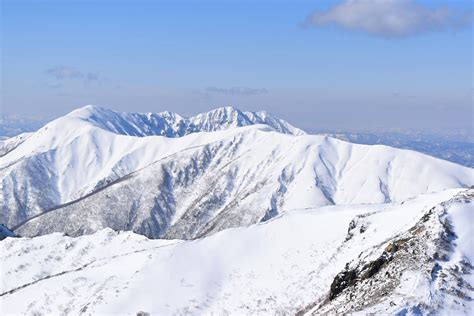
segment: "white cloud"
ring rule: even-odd
[[[415,2],[414,0],[345,0],[324,11],[316,11],[306,18],[306,25],[318,27],[328,25],[336,25],[345,29],[353,31],[360,31],[368,33],[372,35],[384,37],[406,37],[422,33],[449,29],[453,29],[470,25],[472,18],[471,12],[465,12],[455,11],[446,7],[438,7],[434,8],[425,6]]]

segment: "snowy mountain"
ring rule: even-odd
[[[471,224],[474,220],[474,190],[451,190],[411,198],[403,203],[332,205],[315,209],[295,210],[258,224],[225,230],[207,237],[191,241],[169,240],[152,240],[130,232],[115,232],[107,228],[90,235],[73,238],[59,233],[33,238],[8,238],[0,243],[2,258],[2,287],[0,295],[2,313],[35,315],[70,314],[120,314],[135,315],[139,312],[161,315],[204,314],[254,315],[259,314],[336,314],[357,313],[361,314],[426,315],[431,314],[468,315],[474,313],[473,286],[474,241]]]
[[[265,112],[244,112],[228,107],[186,118],[174,113],[121,113],[98,107],[86,106],[53,121],[33,133],[25,133],[0,141],[0,224],[1,281],[0,306],[1,314],[160,314],[292,314],[307,315],[356,313],[365,314],[468,314],[474,312],[474,263],[472,224],[474,220],[474,189],[466,189],[474,184],[474,169],[412,151],[377,145],[354,144],[326,136],[310,135]]]
[[[116,230],[129,230],[154,238],[170,238],[189,239],[208,235],[230,227],[245,226],[267,220],[288,210],[333,205],[400,202],[423,193],[440,191],[444,189],[468,187],[474,183],[474,170],[415,152],[383,146],[356,145],[324,136],[308,135],[284,121],[263,112],[244,112],[231,108],[222,108],[190,118],[167,112],[152,114],[120,113],[97,107],[87,106],[49,123],[35,133],[18,136],[0,143],[4,155],[0,156],[1,206],[0,221],[22,236],[33,236],[55,232],[63,232],[73,236],[92,233],[106,227]]]

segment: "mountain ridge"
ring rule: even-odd
[[[142,137],[147,136],[152,136],[181,137],[192,133],[201,132],[211,132],[225,129],[258,124],[262,124],[270,126],[279,132],[296,135],[303,135],[307,133],[278,118],[265,111],[259,111],[253,112],[247,111],[243,111],[231,106],[221,107],[189,117],[183,116],[174,112],[166,111],[155,113],[150,112],[146,113],[131,113],[114,111],[101,107],[92,105],[88,105],[68,113],[65,117],[70,117],[79,118],[90,123],[94,123],[99,127],[118,134],[125,135]]]
[[[11,228],[31,219],[17,231],[27,237],[59,230],[74,236],[89,233],[104,227],[129,230],[155,238],[196,238],[230,227],[264,221],[290,209],[339,204],[396,202],[424,193],[450,188],[465,187],[474,183],[474,170],[411,151],[401,150],[385,146],[356,145],[324,136],[302,134],[295,135],[267,124],[252,125],[239,119],[242,112],[231,108],[223,108],[198,116],[194,125],[211,132],[192,132],[179,137],[144,136],[136,131],[147,129],[134,123],[148,114],[141,114],[125,125],[120,124],[127,115],[97,107],[84,107],[48,124],[37,132],[21,140],[14,141],[15,147],[0,159],[1,199],[1,221]],[[162,116],[171,117],[178,122],[183,118],[164,111]],[[52,209],[56,211],[41,214]],[[164,130],[156,129],[150,133]]]

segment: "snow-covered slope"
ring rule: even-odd
[[[469,223],[474,220],[474,191],[450,190],[429,194],[400,203],[340,206],[333,206],[289,212],[264,223],[222,231],[211,236],[191,241],[165,240],[150,240],[130,232],[117,233],[107,228],[92,235],[73,238],[57,233],[34,238],[8,238],[0,243],[2,258],[2,288],[0,298],[3,313],[34,314],[135,314],[140,311],[161,315],[190,314],[293,314],[297,312],[310,314],[359,312],[363,314],[427,314],[433,312],[448,314],[468,314],[473,311],[473,235]]]
[[[379,203],[404,200],[422,193],[469,186],[474,183],[474,170],[411,151],[382,146],[357,145],[322,136],[306,135],[287,123],[263,113],[246,113],[230,108],[222,108],[187,119],[169,113],[153,114],[126,114],[89,106],[75,111],[50,123],[25,139],[0,159],[1,205],[0,222],[16,228],[17,233],[29,236],[59,231],[74,235],[94,232],[105,227],[121,230],[130,230],[152,237],[193,238],[231,227],[251,224],[266,220],[286,210],[336,204]]]
[[[4,156],[17,147],[33,134],[34,133],[23,133],[12,137],[7,138],[3,139],[0,139],[0,157]]]
[[[216,131],[254,124],[263,124],[279,132],[300,135],[304,132],[265,112],[242,112],[231,107],[222,108],[190,118],[184,118],[176,114],[168,112],[154,114],[120,113],[94,106],[87,106],[74,111],[48,124],[34,134],[23,134],[0,142],[0,189],[2,193],[0,197],[1,207],[0,221],[11,225],[43,210],[78,198],[109,181],[125,175],[164,157],[188,148],[211,142],[215,137],[208,133],[206,138],[192,133]],[[168,138],[184,136],[192,134],[185,140],[174,142]],[[159,137],[153,135],[164,135],[168,137]]]

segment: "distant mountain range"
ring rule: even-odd
[[[47,123],[47,121],[43,119],[36,117],[26,117],[0,114],[0,139],[16,136],[22,133],[33,132],[37,130]]]

